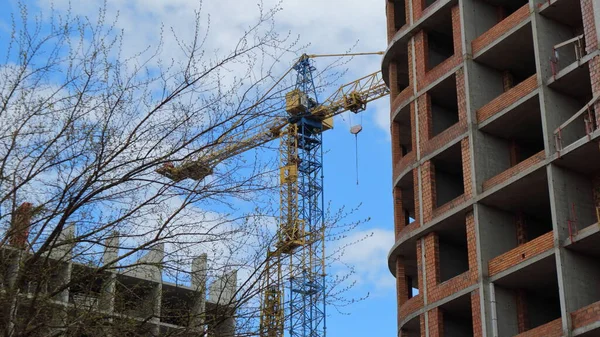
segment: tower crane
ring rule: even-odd
[[[382,54],[382,52],[372,53],[315,55],[302,55],[285,76],[293,69],[296,74],[296,87],[285,95],[285,110],[288,116],[277,118],[265,125],[261,124],[224,138],[216,150],[196,160],[185,162],[178,166],[168,163],[156,171],[176,182],[186,179],[202,180],[212,173],[217,164],[227,159],[276,139],[280,139],[280,210],[277,243],[268,253],[262,285],[259,337],[284,337],[284,326],[290,337],[324,337],[326,333],[326,293],[324,204],[323,189],[323,164],[322,134],[333,127],[333,117],[347,111],[357,113],[365,110],[368,103],[390,94],[379,71],[339,87],[331,96],[319,103],[313,76],[313,59],[318,57],[335,56],[348,56]],[[283,267],[289,268],[287,280],[282,280]]]

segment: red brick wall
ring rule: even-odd
[[[391,113],[393,113],[404,103],[412,97],[413,91],[411,87],[410,86],[405,88],[395,97],[391,104]]]
[[[562,323],[560,318],[546,324],[516,335],[515,337],[558,337],[562,336]]]
[[[599,5],[593,3],[597,0],[581,0],[581,6],[584,29],[584,33],[586,42],[586,50],[589,54],[594,51],[598,48],[598,44],[597,35],[594,14],[594,7]]]
[[[430,233],[424,238],[425,242],[426,276],[426,283],[428,298],[427,302],[430,303],[438,301],[470,286],[476,283],[477,279],[477,263],[476,242],[475,225],[473,213],[469,212],[466,217],[466,225],[467,241],[469,261],[469,270],[440,284],[439,238],[438,234],[434,232]]]
[[[457,5],[451,9],[454,50],[454,55],[442,62],[432,69],[429,69],[428,62],[428,40],[426,32],[422,30],[417,33],[414,38],[415,48],[415,55],[417,78],[417,89],[421,90],[462,63],[462,35],[460,25],[460,10]],[[409,57],[411,56],[409,47]]]
[[[462,68],[456,72],[457,102],[458,104],[458,109],[459,121],[467,121],[467,109],[465,91],[465,84],[464,69]]]
[[[468,250],[469,270],[473,279],[476,279],[478,274],[477,251],[477,238],[476,234],[474,213],[471,210],[466,216],[466,224],[467,246]]]
[[[423,239],[418,239],[416,242],[417,267],[417,272],[418,276],[417,281],[418,287],[420,294],[423,293],[424,287],[424,281],[422,276],[423,274],[423,267],[424,269],[423,261],[422,240],[425,240]]]
[[[407,51],[408,67],[409,87],[414,89],[416,81],[415,80],[415,76],[413,64],[413,49],[411,43],[407,44]],[[419,53],[415,52],[416,56],[417,55]],[[410,40],[414,42],[414,39]]]
[[[398,161],[394,164],[393,171],[393,175],[394,181],[398,177],[403,170],[409,165],[413,164],[416,160],[416,152],[413,150],[406,155],[404,156]]]
[[[523,212],[517,212],[515,219],[516,234],[517,240],[517,245],[521,245],[526,243],[528,241],[527,237],[526,222],[525,217]]]
[[[392,121],[390,126],[391,138],[392,162],[395,163],[402,158],[402,153],[400,145],[400,125],[398,122],[394,122]]]
[[[435,168],[434,164],[430,161],[425,161],[421,167],[422,183],[422,191],[423,213],[423,223],[426,223],[432,220],[433,214],[433,210],[435,207],[437,201],[436,190],[435,172]]]
[[[399,319],[404,319],[404,318],[420,309],[424,307],[423,297],[420,293],[410,299],[400,307],[399,308]]]
[[[445,60],[441,63],[436,66],[432,69],[427,71],[425,75],[419,79],[418,84],[418,89],[421,90],[449,72],[453,69],[460,65],[463,61],[462,55],[457,54]]]
[[[405,269],[404,262],[401,257],[396,257],[396,283],[397,305],[398,309],[405,304],[408,300],[408,292],[409,290],[407,286]],[[401,312],[402,311],[398,310],[398,325],[401,321]]]
[[[416,132],[417,126],[417,122],[416,103],[414,100],[411,104],[410,109],[410,117],[411,129],[412,133],[411,135],[411,139],[413,150],[413,152],[417,152],[413,149],[415,149],[417,145],[417,137]]]
[[[456,73],[459,122],[433,137],[433,120],[430,95],[426,93],[419,97],[419,117],[421,150],[422,156],[426,156],[450,141],[455,139],[467,131],[466,105],[465,96],[464,72],[461,67]]]
[[[490,260],[488,266],[489,275],[492,276],[497,274],[521,262],[545,252],[553,248],[554,234],[553,232],[549,232],[509,251],[501,255]]]
[[[464,187],[464,196],[467,198],[471,198],[473,194],[473,185],[471,177],[472,177],[471,155],[469,143],[469,138],[465,138],[461,140],[461,155],[463,175]]]
[[[421,216],[420,214],[421,204],[418,191],[420,191],[419,181],[418,176],[418,169],[414,169],[413,172],[413,183],[414,193],[415,215],[415,222],[422,222]]]
[[[592,304],[582,308],[572,313],[571,314],[571,320],[572,328],[574,329],[586,326],[590,324],[595,322],[600,321],[600,301],[599,301]]]
[[[387,35],[388,43],[391,41],[396,32],[395,15],[395,5],[394,1],[387,0],[386,3],[386,8],[387,30]]]
[[[397,78],[397,73],[398,75],[397,69],[398,67],[396,62],[390,62],[389,67],[389,76],[390,102],[392,105],[399,93],[399,88]]]
[[[480,123],[513,104],[523,97],[534,91],[537,87],[537,76],[534,74],[508,91],[502,94],[478,110],[477,115],[478,122]]]
[[[474,290],[476,291],[471,292],[471,306],[473,325],[473,337],[483,337],[483,329],[482,327],[481,316],[480,299],[479,290]]]
[[[466,134],[468,127],[466,121],[460,121],[456,124],[443,131],[434,137],[428,140],[422,139],[422,152],[421,150],[422,156],[426,156],[460,136]],[[432,114],[428,114],[429,116]]]
[[[434,218],[443,214],[449,211],[462,204],[467,200],[464,194],[461,195],[442,205],[434,209],[432,213],[432,218]]]
[[[491,178],[484,182],[482,187],[484,191],[505,181],[514,176],[515,176],[531,167],[544,161],[545,157],[545,153],[543,150],[514,166]]]
[[[529,318],[527,308],[527,303],[526,292],[522,289],[517,289],[515,292],[516,302],[517,320],[518,332],[521,333],[528,331],[530,326],[529,322]]]
[[[591,82],[592,92],[596,95],[600,94],[600,56],[598,56],[593,58],[593,59],[589,61],[590,75]],[[600,103],[594,104],[596,123],[596,127],[600,129]]]
[[[444,335],[443,316],[443,312],[441,308],[438,307],[428,311],[429,329],[429,337],[443,337]]]
[[[405,226],[406,222],[405,214],[402,199],[402,191],[400,187],[394,187],[393,191],[394,205],[394,216],[395,238],[397,241],[399,237],[402,230]]]
[[[454,43],[454,55],[462,55],[462,33],[461,28],[460,7],[457,5],[451,9],[452,21],[453,45]]]
[[[413,20],[416,21],[422,16],[423,11],[426,7],[426,1],[424,0],[412,0],[412,2]]]
[[[428,39],[427,35],[424,30],[420,30],[414,37],[415,51],[415,56],[417,83],[417,87],[419,91],[422,88],[425,75],[428,70]]]
[[[472,51],[473,55],[477,54],[477,53],[500,37],[514,27],[523,21],[527,19],[530,13],[529,4],[525,4],[519,9],[496,25],[477,38],[472,42]]]
[[[463,203],[472,196],[471,166],[469,144],[469,139],[465,138],[461,140],[461,151],[464,186],[464,194],[436,208],[437,200],[436,189],[435,166],[431,161],[427,161],[421,165],[423,202],[423,223],[431,221],[434,217],[443,213]],[[443,136],[439,139],[448,141],[465,132],[465,125],[461,124],[457,124],[429,141],[426,145],[424,151],[432,151],[445,143],[438,140],[438,136]]]
[[[432,113],[431,103],[431,99],[430,94],[426,93],[418,97],[417,101],[418,105],[419,131],[419,136],[420,145],[423,149],[427,143],[432,136],[433,132]]]
[[[597,174],[593,179],[592,183],[593,193],[594,203],[597,211],[598,219],[598,223],[600,223],[600,174]]]
[[[27,244],[27,240],[29,235],[31,223],[33,208],[32,203],[25,202],[18,206],[15,210],[12,216],[10,229],[9,236],[9,244],[14,247],[25,249]]]
[[[426,285],[428,297],[428,303],[434,302],[431,292],[434,288],[434,287],[440,283],[440,275],[439,252],[439,238],[437,233],[433,232],[426,235],[424,239],[425,251],[425,266],[424,266],[426,274]]]

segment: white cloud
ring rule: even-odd
[[[107,24],[119,13],[119,19],[116,24],[125,34],[123,55],[134,55],[149,46],[155,46],[159,43],[163,29],[164,47],[161,55],[165,60],[181,58],[182,53],[171,31],[175,33],[180,41],[189,41],[193,38],[195,18],[194,12],[201,9],[201,34],[209,33],[204,48],[208,55],[217,55],[231,50],[245,31],[256,22],[259,15],[259,8],[255,0],[112,0],[107,1]],[[282,35],[290,33],[292,41],[297,35],[299,39],[298,46],[307,46],[303,51],[310,54],[322,54],[343,53],[353,48],[353,52],[367,52],[385,50],[386,45],[384,1],[375,0],[348,1],[344,0],[285,0],[281,2],[282,10],[275,16],[275,29]],[[97,16],[99,7],[98,2],[94,0],[71,1],[67,0],[37,0],[41,8],[49,9],[51,2],[58,11],[65,11],[71,6],[72,12],[93,18]],[[347,63],[348,71],[343,78],[339,79],[338,84],[346,83],[380,69],[380,56],[360,56]],[[387,99],[384,98],[375,103],[375,125],[385,133],[389,133],[389,123],[387,115]],[[294,62],[294,55],[288,55],[286,59],[282,60],[281,73]],[[316,59],[316,66],[321,70],[331,63],[333,59]],[[278,6],[279,0],[264,0],[263,7],[267,10]],[[231,70],[234,75],[237,69],[232,66]]]
[[[374,229],[372,230],[358,231],[341,241],[337,247],[351,244],[344,252],[340,259],[340,262],[354,267],[355,274],[351,277],[350,281],[355,281],[358,287],[362,287],[366,285],[374,296],[381,294],[387,294],[394,285],[394,278],[390,276],[386,261],[389,247],[393,247],[394,237],[392,230]]]

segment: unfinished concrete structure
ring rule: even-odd
[[[207,288],[207,255],[203,254],[192,261],[190,284],[186,286],[166,281],[163,276],[164,245],[160,244],[153,247],[136,261],[123,268],[112,265],[118,258],[119,239],[117,233],[106,241],[101,264],[114,266],[102,271],[98,266],[84,264],[73,260],[73,251],[77,249],[71,241],[76,230],[71,226],[63,230],[55,247],[38,263],[34,265],[23,263],[33,254],[23,245],[15,245],[26,242],[18,230],[10,244],[0,248],[0,289],[3,305],[2,315],[10,314],[15,319],[0,321],[1,331],[13,331],[4,327],[4,322],[10,321],[9,325],[15,325],[16,331],[21,331],[19,324],[41,324],[39,329],[34,330],[33,336],[176,336],[194,336],[233,337],[235,332],[234,310],[237,277],[235,272],[224,273]],[[22,322],[23,318],[31,314],[31,299],[38,298],[33,322]],[[5,296],[17,288],[17,299],[8,300]],[[45,294],[55,294],[49,300],[45,300]],[[56,293],[63,285],[68,285],[61,291]]]
[[[391,93],[394,218],[396,241],[389,254],[388,264],[397,281],[398,336],[443,336],[600,336],[600,101],[600,53],[598,46],[600,27],[600,0],[386,0],[388,45],[381,68]]]

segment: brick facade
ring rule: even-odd
[[[511,309],[517,337],[569,335],[575,329],[588,328],[600,319],[600,300],[570,313],[571,327],[562,327],[562,318],[548,317],[546,322],[540,322],[535,294],[529,285],[504,287],[502,280],[530,268],[538,268],[556,259],[550,254],[568,241],[559,229],[565,225],[551,223],[557,216],[553,213],[568,209],[573,197],[561,194],[566,185],[555,176],[567,168],[593,184],[593,200],[583,200],[586,208],[600,207],[600,167],[573,168],[575,160],[558,158],[554,153],[552,140],[542,139],[544,149],[523,160],[524,154],[535,148],[531,135],[517,135],[510,127],[508,109],[529,96],[527,103],[539,99],[536,110],[543,114],[535,126],[549,133],[569,118],[568,114],[546,118],[547,110],[556,109],[552,95],[563,95],[559,87],[546,88],[550,79],[534,72],[549,65],[547,57],[535,61],[535,67],[524,70],[521,65],[507,66],[499,60],[481,54],[493,44],[494,52],[515,53],[502,50],[508,43],[496,43],[514,33],[517,26],[526,24],[532,31],[533,58],[542,57],[540,48],[555,45],[557,40],[545,41],[550,35],[534,31],[552,25],[552,18],[543,11],[548,7],[568,5],[567,1],[581,1],[583,28],[573,27],[575,34],[585,33],[587,55],[598,50],[596,0],[552,0],[550,5],[540,1],[529,2],[518,8],[502,7],[480,0],[463,0],[460,6],[440,0],[407,0],[394,2],[394,7],[403,2],[408,24],[400,31],[390,31],[388,19],[388,39],[395,35],[389,62],[384,61],[390,80],[391,98],[393,174],[398,187],[393,188],[395,232],[397,253],[409,251],[416,261],[406,261],[403,257],[393,260],[397,279],[399,336],[435,336],[454,335],[449,322],[457,318],[444,310],[449,302],[460,300],[455,295],[460,292],[461,310],[471,310],[473,336],[488,335],[494,324],[503,324],[501,317],[492,317],[492,295],[510,302],[510,309],[504,308],[503,316]],[[543,175],[549,181],[532,187],[537,190],[546,189],[542,206],[519,209],[518,205],[502,205],[510,193],[521,193],[515,186],[529,180],[536,185]],[[600,95],[600,55],[588,61],[592,96]],[[451,243],[457,224],[464,217],[467,248]],[[401,151],[399,140],[407,141],[409,135],[400,135],[398,121],[408,124],[410,113],[411,151]],[[404,192],[413,195],[415,222],[407,225],[407,199],[401,197]],[[510,242],[490,248],[477,240],[494,240],[496,231],[500,240],[505,234]],[[417,266],[418,279],[408,280],[403,267],[409,263]],[[460,148],[463,194],[457,196],[460,184],[456,147]],[[515,298],[505,299],[487,288],[511,290]],[[408,87],[402,77],[402,88],[394,84],[400,67],[404,77],[408,72]],[[403,58],[408,54],[408,61],[391,68],[399,49]],[[446,255],[455,250],[462,260],[466,249],[468,261],[454,260]],[[507,142],[497,144],[485,138],[488,132]],[[549,282],[557,283],[558,272],[547,271]],[[445,99],[456,94],[457,112]],[[409,294],[411,281],[419,290],[419,294],[411,298]],[[456,92],[450,92],[448,78],[455,78]],[[600,102],[594,106],[596,121],[600,121]],[[487,219],[501,212],[505,214],[502,220]],[[590,101],[588,92],[585,98],[564,98],[568,100]],[[557,299],[553,306],[560,307],[559,294],[551,294]],[[452,37],[452,41],[439,42],[444,35]],[[470,308],[463,307],[466,295],[470,302]],[[525,175],[536,179],[515,179]],[[505,230],[514,225],[514,234]],[[488,151],[498,151],[487,159]],[[412,174],[412,187],[407,186]],[[555,165],[550,170],[543,165]],[[598,146],[593,139],[590,146]],[[556,269],[565,267],[557,263]]]

